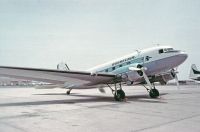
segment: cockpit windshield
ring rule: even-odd
[[[169,52],[175,50],[172,48],[166,48],[165,47],[164,52]]]
[[[159,54],[172,52],[177,52],[179,51],[172,49],[174,48],[166,48],[162,49],[159,49],[158,53],[159,51]]]

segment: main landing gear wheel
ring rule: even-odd
[[[155,89],[151,89],[149,92],[150,97],[153,98],[157,98],[159,95],[159,91],[158,90],[154,88]]]
[[[125,98],[125,92],[124,91],[120,89],[119,91],[118,89],[114,96],[115,100],[118,101],[123,101]]]
[[[70,95],[70,91],[67,91],[66,94],[69,95]]]

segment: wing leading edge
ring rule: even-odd
[[[64,84],[66,87],[71,86],[90,86],[94,85],[111,83],[116,76],[115,74],[103,73],[96,73],[96,74],[88,72],[80,71],[66,71],[50,69],[46,69],[30,68],[18,67],[14,67],[0,66],[0,76],[4,76],[9,77],[21,79],[33,80],[37,81],[46,82],[54,84]]]

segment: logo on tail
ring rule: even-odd
[[[190,74],[189,78],[196,80],[197,79],[200,77],[200,72],[197,68],[195,64],[192,64],[190,72]]]

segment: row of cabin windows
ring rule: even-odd
[[[120,67],[134,63],[142,63],[144,59],[144,57],[140,57],[142,58],[138,58],[134,60],[127,62],[123,64],[121,64],[117,66],[107,69],[106,69],[100,72],[111,72],[117,69],[117,68],[121,68]]]
[[[121,64],[119,65],[114,67],[104,70],[104,72],[110,72],[116,70],[116,69],[121,67],[125,64]],[[130,62],[125,63],[128,65],[132,63]]]

